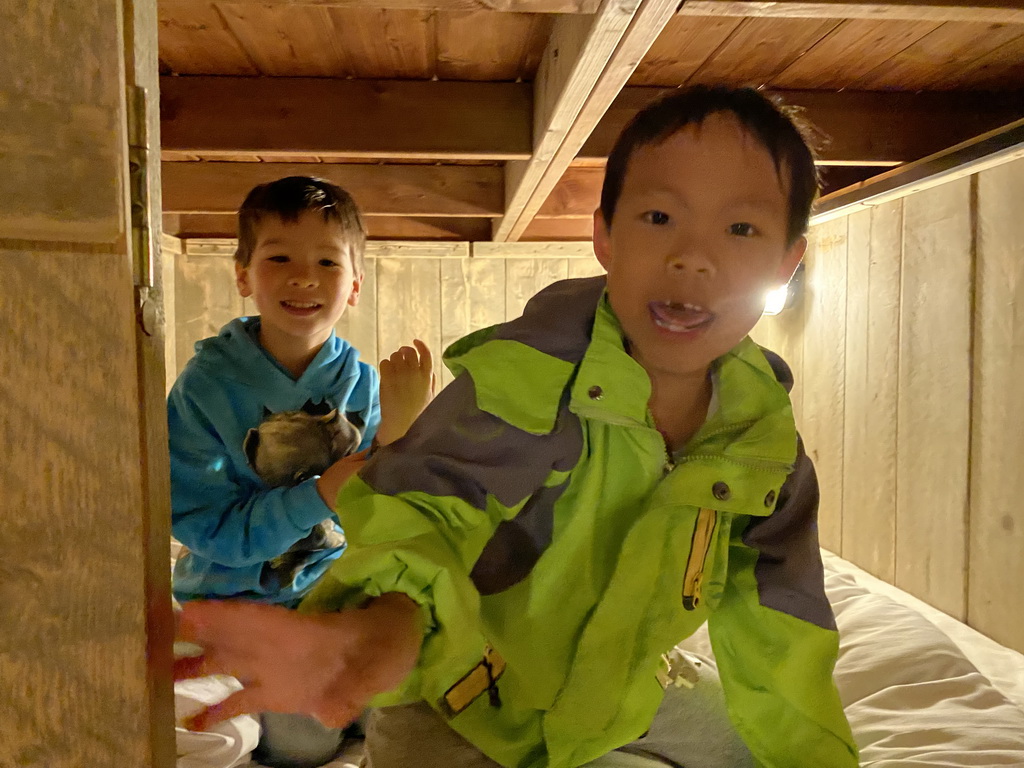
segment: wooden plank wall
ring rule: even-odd
[[[1024,220],[1018,210],[1024,195],[1024,161],[1019,160],[811,228],[805,296],[795,308],[760,323],[754,337],[784,354],[798,373],[794,401],[808,449],[815,456],[823,485],[820,532],[824,546],[1009,646],[1024,651],[1024,530],[1024,279]]]
[[[435,369],[440,387],[452,380],[439,358],[445,347],[468,332],[519,316],[528,298],[556,280],[602,273],[589,243],[408,243],[372,242],[368,244],[364,282],[358,305],[339,320],[337,332],[360,350],[362,358],[374,364],[413,338],[422,338],[435,354]],[[189,240],[179,255],[175,272],[176,368],[179,372],[191,357],[195,341],[213,335],[232,318],[256,311],[251,302],[242,300],[236,291],[232,260],[234,242]]]

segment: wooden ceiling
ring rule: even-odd
[[[244,0],[227,3],[163,0],[159,3],[162,130],[165,229],[181,236],[231,236],[234,211],[253,184],[296,172],[325,176],[350,189],[365,212],[371,237],[389,239],[530,240],[588,239],[605,157],[615,136],[632,114],[666,89],[693,83],[752,85],[779,92],[817,127],[826,186],[834,190],[904,162],[912,161],[1024,116],[1024,11],[1019,0],[980,0],[958,5],[949,0],[840,0],[757,2],[717,0],[470,0]]]

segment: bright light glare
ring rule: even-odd
[[[777,315],[786,307],[789,289],[788,285],[784,285],[767,292],[763,314],[771,316]]]

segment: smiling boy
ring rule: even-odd
[[[378,698],[368,734],[366,766],[485,766],[571,768],[625,746],[669,765],[687,764],[695,755],[644,738],[664,698],[663,654],[706,622],[709,628],[733,725],[758,764],[775,768],[853,768],[858,760],[832,677],[839,639],[824,592],[816,532],[817,483],[796,432],[787,391],[792,382],[787,365],[746,337],[762,313],[766,291],[788,280],[804,253],[806,222],[818,186],[811,153],[791,120],[755,90],[696,87],[676,93],[636,115],[610,155],[593,244],[608,277],[558,283],[535,296],[520,319],[473,334],[450,347],[445,361],[457,376],[401,441],[381,451],[340,494],[337,509],[352,546],[302,605],[310,617],[233,605],[197,605],[186,611],[182,632],[209,650],[179,672],[232,671],[258,683],[206,716],[210,723],[266,700],[337,723],[351,717],[366,698],[401,683],[396,691]],[[314,680],[307,660],[274,658],[264,643],[246,641],[254,625],[335,655],[333,673]]]
[[[196,352],[173,386],[168,398],[173,534],[186,548],[176,562],[173,583],[178,600],[237,597],[294,607],[346,548],[331,507],[341,484],[361,465],[361,460],[341,458],[317,475],[284,486],[270,487],[254,466],[251,436],[270,415],[292,414],[306,430],[322,429],[333,413],[357,426],[358,452],[368,447],[375,436],[382,445],[400,436],[430,396],[430,356],[424,347],[402,349],[383,364],[385,411],[382,421],[377,372],[360,358],[356,349],[335,334],[334,326],[346,310],[357,305],[362,284],[366,233],[355,203],[345,190],[318,178],[290,177],[253,188],[240,208],[235,270],[239,295],[251,299],[260,314],[233,320],[216,336],[196,343]],[[290,457],[310,442],[292,432],[293,445],[275,446],[281,455]],[[337,748],[340,734],[327,733],[320,754],[329,757]],[[264,717],[264,763],[275,764],[267,751],[269,723]],[[309,765],[319,765],[317,745],[311,743]]]

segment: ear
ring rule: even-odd
[[[358,304],[361,288],[364,277],[364,272],[357,272],[353,279],[353,285],[352,290],[348,298],[348,305],[353,307]]]
[[[598,261],[605,270],[609,271],[611,263],[611,254],[610,229],[606,224],[601,209],[597,208],[593,215],[593,245],[596,257]]]
[[[252,295],[252,291],[249,280],[248,273],[248,268],[241,266],[236,260],[235,264],[236,284],[240,295],[244,298],[248,297]]]
[[[256,462],[260,438],[258,430],[254,428],[250,428],[247,432],[243,442],[243,451],[246,456],[251,467],[256,471]]]
[[[801,236],[790,247],[785,254],[776,276],[778,285],[786,285],[792,277],[804,256],[807,246],[807,237]]]

